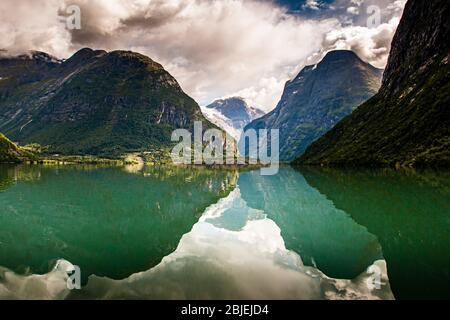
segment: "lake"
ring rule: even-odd
[[[213,170],[202,168],[61,166],[57,167],[0,165],[0,299],[57,299],[385,299],[450,298],[450,172],[444,171],[344,170],[282,167],[276,176],[261,176],[259,171]],[[80,266],[82,290],[67,290],[65,268],[73,265]]]

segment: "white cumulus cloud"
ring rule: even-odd
[[[392,37],[395,31],[405,1],[400,0],[394,1],[381,0],[386,18],[380,26],[371,28],[351,23],[346,19],[336,16],[320,17],[293,15],[271,1],[243,0],[76,0],[2,0],[0,14],[0,48],[13,52],[21,52],[29,50],[41,50],[65,59],[82,47],[111,50],[120,49],[138,51],[161,63],[179,82],[185,91],[204,106],[217,98],[240,95],[256,106],[269,110],[275,106],[281,95],[285,82],[296,74],[305,63],[314,62],[326,52],[333,49],[353,49],[365,60],[382,68],[386,62]],[[69,30],[57,19],[64,7],[70,4],[78,5],[81,9],[81,30]],[[345,8],[352,6],[360,10],[364,5],[362,0],[346,0]],[[309,0],[306,4],[311,9],[322,7],[320,2]]]

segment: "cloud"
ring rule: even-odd
[[[58,1],[53,0],[43,1],[24,0],[18,1],[2,0],[0,14],[0,48],[6,49],[12,54],[19,53],[23,53],[31,49],[40,50],[44,50],[58,54],[67,54],[67,43],[70,42],[70,36],[62,24],[58,22],[58,17],[55,9],[58,5]]]
[[[316,0],[307,0],[305,4],[303,6],[304,9],[319,10],[321,6],[321,4]]]
[[[347,9],[347,13],[354,15],[358,15],[359,13],[359,8],[355,6],[351,6],[353,7],[348,7]]]
[[[377,67],[382,68],[386,65],[390,49],[391,41],[399,22],[399,18],[392,18],[389,22],[381,24],[374,28],[369,28],[361,26],[350,26],[340,29],[333,30],[326,34],[323,43],[323,50],[326,51],[341,49],[351,50],[355,52],[364,60],[369,62]]]
[[[329,20],[319,21],[307,20],[287,14],[285,10],[272,4],[253,1],[167,1],[155,0],[148,3],[123,8],[118,12],[128,12],[128,16],[117,19],[116,15],[105,14],[111,17],[109,22],[105,19],[96,17],[95,13],[103,10],[85,1],[77,1],[82,8],[84,24],[89,27],[73,31],[73,46],[101,46],[107,50],[124,47],[147,54],[164,65],[179,81],[184,89],[202,105],[208,104],[216,98],[230,96],[239,93],[247,93],[252,103],[269,109],[274,107],[281,94],[284,84],[288,79],[290,70],[320,47],[323,34],[333,29],[337,22]],[[111,31],[111,25],[119,26]],[[271,86],[263,86],[269,82]],[[95,17],[93,22],[90,17]]]
[[[375,29],[356,24],[357,15],[345,13],[348,6],[359,7],[362,13],[366,1],[370,4],[370,0],[339,0],[332,4],[335,16],[306,17],[292,14],[270,1],[240,0],[213,1],[209,0],[74,0],[65,2],[57,0],[2,0],[2,10],[0,14],[0,47],[15,53],[31,49],[45,51],[60,57],[68,57],[77,50],[85,46],[109,50],[122,49],[138,51],[163,64],[170,73],[175,76],[185,91],[204,106],[217,98],[240,95],[256,105],[268,110],[273,109],[280,98],[285,82],[296,75],[301,67],[319,58],[328,50],[345,48],[355,50],[363,59],[382,67],[386,61],[391,41],[404,1],[382,1],[385,15],[390,19]],[[77,4],[81,8],[82,30],[68,30],[57,18],[68,4]],[[319,1],[308,1],[306,5],[319,8],[324,9]],[[342,7],[342,17],[336,11]]]
[[[350,0],[350,3],[359,7],[360,6],[364,3],[364,0]]]

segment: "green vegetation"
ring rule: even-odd
[[[76,165],[80,164],[91,165],[105,165],[112,166],[110,165],[117,166],[125,164],[122,160],[111,159],[101,158],[94,156],[64,156],[55,155],[51,156],[43,156],[36,159],[32,161],[27,161],[33,164],[56,165]]]
[[[333,127],[339,121],[352,112],[356,107],[376,94],[381,84],[382,71],[361,60],[354,52],[346,50],[330,51],[317,66],[306,66],[295,79],[287,83],[282,97],[276,109],[249,124],[245,129],[280,129],[280,159],[284,161],[292,161],[304,152],[309,145]]]
[[[33,164],[56,165],[72,165],[76,164],[95,165],[123,165],[124,161],[120,160],[100,158],[95,156],[71,156],[51,155],[43,153],[46,148],[41,146],[38,144],[30,144],[23,147],[19,147],[2,134],[0,132],[0,163],[22,163]]]
[[[0,163],[17,163],[22,162],[26,160],[32,160],[35,158],[34,154],[24,149],[19,147],[12,142],[5,136],[0,132]]]
[[[7,76],[0,87],[0,130],[16,141],[22,144],[37,143],[48,147],[48,154],[77,155],[93,155],[105,158],[119,158],[125,153],[155,151],[172,146],[170,139],[172,131],[177,128],[191,129],[195,120],[202,121],[206,127],[214,127],[203,116],[197,103],[182,91],[176,80],[159,64],[147,57],[134,52],[122,51],[106,52],[83,49],[62,63],[43,63],[37,60],[13,59],[4,64],[0,61],[0,71]],[[30,70],[27,74],[24,69]]]
[[[18,147],[2,134],[0,132],[0,162],[17,162],[18,160]]]
[[[338,166],[450,167],[450,44],[448,40],[450,35],[450,26],[447,18],[450,13],[450,1],[437,0],[429,3],[421,1],[409,1],[406,5],[402,20],[393,41],[391,53],[379,94],[361,106],[337,125],[327,134],[309,147],[303,156],[294,163],[299,164]]]
[[[447,111],[450,104],[450,84],[448,76],[450,72],[450,65],[437,58],[437,62],[431,69],[427,77],[423,77],[413,88],[406,82],[396,96],[388,96],[378,95],[361,106],[351,115],[338,124],[335,128],[315,143],[306,151],[305,155],[294,163],[301,164],[341,165],[353,166],[358,165],[407,167],[450,166],[450,118]]]

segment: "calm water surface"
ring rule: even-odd
[[[450,174],[446,172],[397,172],[389,170],[296,170],[286,167],[276,176],[261,176],[259,171],[242,172],[195,169],[146,168],[142,170],[131,168],[0,166],[0,291],[0,298],[24,298],[75,299],[79,298],[220,299],[364,299],[449,298],[450,272]],[[60,268],[71,263],[81,267],[83,290],[68,291],[65,284],[66,274]]]

